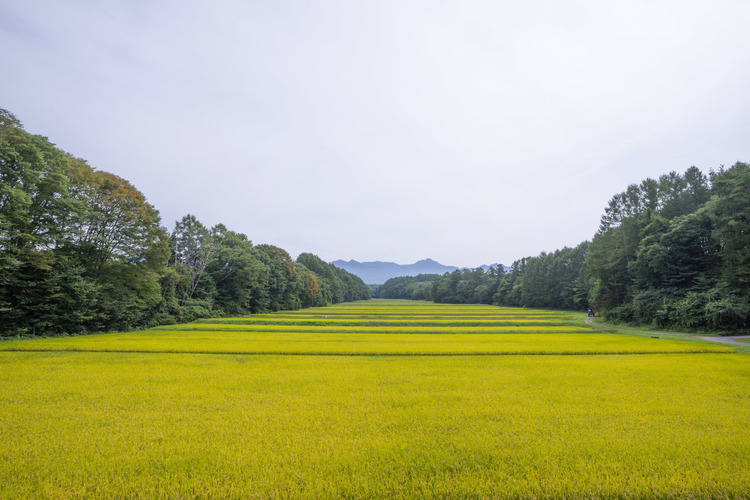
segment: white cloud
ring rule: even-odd
[[[259,242],[275,243],[294,254],[309,250],[326,259],[393,260],[404,263],[428,256],[457,266],[505,261],[590,239],[606,201],[630,183],[695,164],[704,169],[749,158],[750,98],[745,88],[750,71],[749,3],[737,1],[627,2],[255,2],[149,2],[103,3],[31,0],[0,8],[0,45],[13,48],[0,56],[7,74],[0,82],[1,105],[18,114],[31,132],[42,133],[67,150],[132,181],[163,214],[165,226],[190,211],[209,225],[221,222]]]

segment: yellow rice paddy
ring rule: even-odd
[[[210,330],[174,329],[0,343],[0,498],[648,498],[750,498],[750,439],[746,434],[750,388],[750,357],[713,344],[604,333],[584,329],[580,315],[522,310],[494,312],[489,306],[466,307],[383,301],[288,313],[278,316],[339,316],[345,310],[379,322],[379,313],[434,322],[480,314],[493,321],[520,315],[544,317],[560,325],[581,328],[577,333],[485,333],[480,330],[469,333],[386,333],[293,331],[247,331],[230,320],[199,324],[230,327]]]

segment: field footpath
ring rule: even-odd
[[[737,340],[750,338],[750,335],[728,336],[702,336],[679,333],[648,331],[632,329],[609,325],[604,325],[596,322],[590,317],[586,317],[584,322],[589,325],[602,328],[611,328],[619,330],[640,333],[655,335],[664,335],[677,337],[698,338],[713,342],[736,345],[743,347],[750,347],[750,344],[743,342]]]

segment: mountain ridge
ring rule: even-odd
[[[341,259],[330,262],[332,264],[360,277],[366,284],[377,285],[385,283],[388,279],[401,276],[415,276],[419,274],[442,274],[460,269],[468,269],[465,267],[461,268],[454,266],[444,265],[430,258],[426,258],[411,264],[398,264],[393,262],[379,261],[372,261],[360,262],[353,259],[346,261]],[[491,267],[498,268],[502,264],[497,263],[489,265],[478,266],[486,271]],[[502,266],[505,270],[508,267]]]

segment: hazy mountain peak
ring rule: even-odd
[[[391,278],[402,276],[415,276],[419,274],[443,274],[447,272],[452,272],[460,268],[454,266],[444,265],[430,258],[425,258],[414,263],[404,265],[391,262],[374,261],[364,262],[359,262],[353,259],[348,261],[342,260],[337,260],[330,263],[360,277],[367,284],[382,284],[386,281]],[[490,265],[481,266],[485,271],[490,267],[498,267],[499,263]]]

